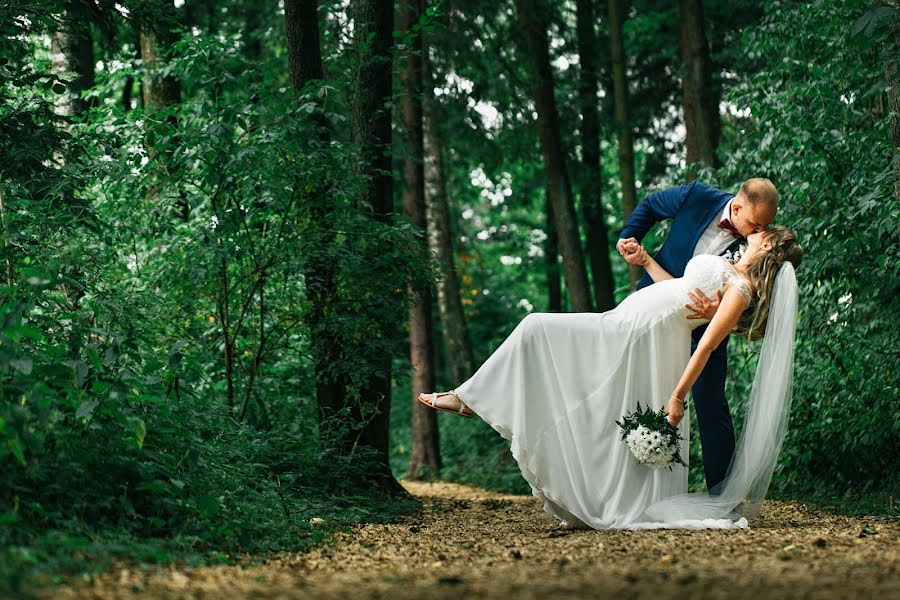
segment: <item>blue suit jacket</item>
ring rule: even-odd
[[[640,242],[652,226],[657,222],[670,218],[674,219],[669,234],[662,247],[654,257],[659,264],[674,277],[681,277],[700,237],[713,218],[720,214],[726,204],[734,195],[698,181],[694,181],[688,184],[659,191],[649,195],[633,210],[620,234],[620,239],[633,237]],[[642,288],[653,283],[649,275],[645,272],[637,287]]]

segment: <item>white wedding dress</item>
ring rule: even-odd
[[[645,509],[656,501],[687,492],[688,468],[676,464],[673,469],[653,470],[637,462],[622,439],[616,420],[636,409],[638,402],[658,410],[667,402],[690,358],[691,330],[709,321],[687,318],[688,291],[698,288],[709,296],[731,284],[749,298],[749,283],[737,273],[731,261],[715,255],[699,255],[689,260],[683,277],[658,282],[631,294],[613,310],[603,313],[533,313],[526,315],[498,348],[469,379],[455,388],[459,398],[512,444],[510,449],[533,493],[545,503],[543,509],[567,525],[576,527],[641,529],[663,527],[706,528],[747,527],[746,519],[682,519],[660,523],[646,518]],[[689,406],[678,428],[683,438],[681,456],[688,462]]]

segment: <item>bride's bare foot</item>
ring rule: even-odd
[[[439,392],[435,395],[431,393],[420,393],[418,396],[418,401],[432,408],[461,415],[467,417],[471,417],[475,414],[471,409],[464,405],[459,398],[452,390],[448,392]]]

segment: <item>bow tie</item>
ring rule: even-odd
[[[717,227],[729,231],[736,236],[740,238],[744,238],[740,233],[727,218],[722,220],[718,223]]]

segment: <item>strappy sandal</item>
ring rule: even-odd
[[[465,405],[459,396],[455,393],[455,390],[451,390],[446,392],[433,392],[431,394],[425,394],[424,393],[417,396],[419,402],[436,410],[450,412],[467,418],[472,418],[475,413],[469,407]],[[435,403],[438,396],[453,394],[460,402],[460,408],[457,410],[438,406]],[[463,412],[467,409],[470,411],[469,413]],[[426,399],[422,399],[423,394],[426,396]]]

